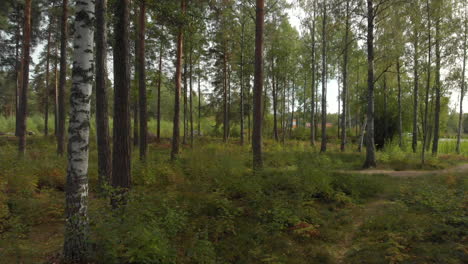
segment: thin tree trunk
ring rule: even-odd
[[[431,54],[432,50],[431,35],[431,24],[430,11],[429,0],[426,1],[427,6],[428,24],[428,51],[427,82],[426,87],[425,106],[423,126],[423,139],[421,159],[423,165],[425,162],[425,153],[428,141],[428,116],[429,100],[429,96],[431,76]]]
[[[400,60],[398,57],[397,62],[397,73],[398,93],[398,126],[399,142],[399,146],[401,149],[403,145],[402,116],[402,90],[401,83]]]
[[[459,155],[461,152],[461,138],[463,126],[463,101],[465,93],[465,74],[466,70],[467,50],[467,43],[468,27],[468,23],[467,14],[465,10],[464,33],[463,56],[462,77],[461,84],[460,101],[460,105],[459,118],[458,125],[457,138],[456,151]]]
[[[67,61],[67,50],[68,28],[67,22],[68,16],[68,0],[63,0],[62,5],[61,35],[60,44],[60,76],[58,94],[58,117],[59,115],[58,123],[57,152],[59,156],[63,156],[65,147],[65,119],[66,115],[65,110],[65,87],[66,83]]]
[[[108,103],[107,84],[107,69],[106,65],[107,59],[107,23],[106,19],[107,9],[107,0],[97,0],[96,3],[96,80],[96,122],[98,161],[98,175],[99,185],[101,189],[110,182],[112,169],[109,130]]]
[[[20,93],[22,82],[22,77],[21,71],[22,73],[22,67],[20,59],[20,51],[21,25],[20,14],[21,10],[20,9],[19,4],[16,5],[16,10],[18,18],[16,26],[15,47],[15,87],[15,136],[19,137],[20,105]]]
[[[272,59],[272,86],[273,106],[273,132],[275,141],[278,142],[279,140],[278,134],[277,115],[277,80],[275,83],[275,76],[274,59]]]
[[[440,129],[440,122],[441,100],[441,84],[440,75],[441,61],[440,38],[440,17],[437,16],[435,26],[436,33],[435,40],[435,49],[436,57],[435,88],[436,96],[434,119],[434,133],[433,142],[432,155],[436,156],[438,152],[439,135]]]
[[[138,95],[135,95],[135,97],[133,100],[133,142],[133,146],[135,147],[139,145],[139,117],[138,104],[139,106],[138,99]],[[134,84],[135,83],[137,82],[137,77],[135,76]],[[135,87],[134,87],[135,89],[137,88]]]
[[[417,28],[415,26],[414,43],[414,77],[414,85],[413,96],[414,100],[413,105],[413,122],[412,141],[412,145],[413,153],[417,152],[418,130],[418,126],[417,122],[418,118],[418,104],[419,104],[418,100],[419,86],[418,63],[419,62],[418,55],[418,49],[419,45],[418,40],[419,35],[418,34]]]
[[[320,152],[322,153],[326,152],[327,148],[327,140],[326,127],[327,117],[326,119],[327,111],[327,96],[326,77],[327,73],[326,50],[326,44],[327,46],[326,37],[326,23],[327,15],[326,0],[323,4],[323,12],[322,35],[322,118],[321,123],[322,125],[321,129],[322,133],[321,148]]]
[[[52,27],[50,23],[48,30],[47,37],[47,45],[46,62],[45,91],[45,96],[44,127],[44,135],[48,137],[48,133],[49,127],[48,129],[49,111],[49,97],[50,91],[49,87],[50,73],[49,68],[50,70],[50,51],[51,35]]]
[[[157,140],[158,144],[160,142],[161,122],[161,93],[162,73],[162,66],[163,46],[163,42],[161,41],[160,45],[159,60],[158,74],[159,73],[157,84]]]
[[[365,132],[367,128],[367,116],[365,116],[363,124],[361,128],[361,133],[359,142],[358,151],[358,152],[362,152],[362,148],[364,143],[365,133]]]
[[[23,40],[22,65],[21,64],[22,70],[21,72],[22,76],[22,82],[20,91],[19,114],[19,121],[18,119],[19,128],[18,132],[19,136],[19,154],[22,158],[25,153],[26,143],[27,125],[27,98],[29,82],[29,75],[30,53],[31,29],[31,0],[26,0],[24,8],[24,17]]]
[[[198,65],[198,102],[198,133],[197,131],[198,136],[200,136],[202,135],[201,130],[201,100],[202,96],[201,89],[201,73],[200,60],[199,58]]]
[[[343,62],[343,86],[342,90],[343,94],[343,99],[342,101],[343,107],[341,123],[341,144],[340,149],[342,152],[345,151],[347,140],[346,130],[347,118],[347,109],[348,87],[348,59],[349,55],[348,48],[349,37],[350,17],[349,10],[350,6],[349,0],[346,0],[346,11],[345,34],[345,41],[344,39],[345,46]]]
[[[193,122],[193,62],[192,60],[193,50],[192,46],[190,46],[189,61],[189,69],[190,73],[189,80],[189,91],[190,89],[189,99],[190,117],[189,115],[190,121],[190,144],[192,148],[193,146],[194,135]]]
[[[184,113],[183,122],[183,131],[184,129],[183,136],[183,144],[186,145],[187,143],[187,119],[187,94],[188,86],[187,79],[188,71],[187,66],[187,62],[188,61],[184,60],[184,66],[183,79],[184,83],[183,88],[183,109]],[[185,51],[183,56],[187,56],[187,51]],[[188,42],[184,43],[187,44],[187,43]]]
[[[227,142],[228,136],[228,111],[227,84],[227,66],[226,51],[224,51],[223,58],[223,142]]]
[[[171,156],[171,160],[177,160],[179,153],[180,131],[180,100],[182,75],[181,72],[182,63],[183,43],[183,26],[179,25],[177,40],[176,66],[175,87],[175,99],[174,108],[173,131],[172,145]],[[182,14],[185,14],[186,7],[185,0],[181,0],[181,10]]]
[[[293,78],[292,89],[292,105],[291,116],[290,133],[290,138],[292,135],[292,131],[294,127],[294,123],[295,105],[295,81]],[[297,125],[297,122],[296,123]]]
[[[383,141],[384,145],[386,144],[388,136],[388,90],[386,78],[386,74],[383,74],[383,97],[384,95],[383,110],[384,128],[383,138],[384,142]]]
[[[59,65],[58,56],[59,58],[58,50],[59,50],[57,41],[56,40],[55,50],[54,71],[55,80],[54,91],[54,134],[58,140],[59,128],[59,101],[58,97],[59,91],[59,78],[58,63]]]
[[[316,1],[314,0],[314,11],[312,25],[311,33],[312,45],[312,51],[311,58],[312,62],[311,69],[312,67],[311,90],[311,111],[310,128],[311,132],[310,137],[310,141],[312,146],[315,146],[316,130],[315,113],[316,115],[316,95],[317,97],[316,88],[316,47],[315,33],[316,17],[316,13],[315,9],[316,5]]]
[[[138,55],[139,79],[139,114],[140,130],[139,128],[140,136],[139,134],[140,143],[139,147],[140,160],[146,160],[147,144],[147,109],[146,86],[146,80],[145,57],[145,40],[146,18],[146,0],[139,0],[140,8],[139,21],[138,40],[138,44],[139,48],[138,51],[139,57]]]
[[[129,12],[130,0],[121,0],[116,2],[114,7],[116,20],[114,26],[115,37],[114,44],[114,112],[112,164],[112,186],[121,194],[125,193],[131,186],[131,141],[130,137],[131,129],[130,104],[130,68],[129,61],[130,57],[129,44]],[[121,203],[125,203],[124,197],[114,196],[111,202],[114,208]]]
[[[133,101],[133,130],[133,143],[134,147],[138,146],[139,144],[139,99],[138,97],[139,91],[138,87],[139,83],[139,72],[140,68],[138,64],[139,64],[139,48],[138,33],[136,33],[135,36],[134,46],[135,52],[134,63],[133,68],[134,66],[134,77],[131,88],[134,94]],[[138,32],[139,27],[138,10],[137,11],[138,5],[134,5],[133,13],[134,19],[135,32]]]
[[[254,122],[252,139],[253,161],[253,166],[254,170],[259,170],[263,168],[262,147],[262,103],[263,77],[263,50],[264,42],[263,44],[264,35],[264,0],[256,0],[256,22],[255,45],[255,65],[254,88]]]
[[[367,0],[367,23],[368,21],[367,30],[367,50],[368,76],[367,80],[368,88],[367,99],[368,103],[367,110],[367,120],[366,155],[366,160],[364,164],[365,169],[366,168],[376,167],[375,147],[374,134],[374,22],[375,16],[374,11],[373,0]]]
[[[245,21],[243,20],[241,24],[241,48],[240,61],[241,59],[240,66],[240,137],[241,145],[244,145],[244,140],[245,142],[244,135],[244,43],[245,25]],[[275,117],[275,127],[276,125],[276,115]]]
[[[77,13],[74,24],[74,40],[73,45],[74,49],[73,58],[72,85],[70,96],[70,111],[68,149],[68,165],[66,185],[65,191],[66,195],[66,215],[64,245],[64,259],[66,263],[87,263],[90,257],[88,209],[88,170],[90,117],[92,88],[93,66],[94,61],[93,54],[94,16],[94,0],[82,0],[76,2],[75,10]]]

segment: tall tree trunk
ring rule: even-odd
[[[29,75],[30,53],[31,31],[31,0],[26,0],[24,8],[24,17],[23,40],[22,63],[21,65],[22,69],[21,73],[22,75],[22,82],[20,91],[19,112],[19,121],[18,119],[19,128],[18,132],[19,136],[19,154],[22,158],[25,153],[26,143],[27,125],[27,98],[29,82]]]
[[[435,88],[436,96],[434,118],[434,133],[433,142],[432,155],[437,155],[438,151],[439,136],[440,128],[440,122],[441,100],[441,84],[440,75],[441,61],[440,38],[440,13],[437,18],[436,17],[435,28],[436,32],[435,41],[436,65],[435,78],[436,78],[435,83]]]
[[[262,100],[263,80],[263,50],[264,42],[263,44],[264,35],[264,0],[256,0],[256,22],[255,45],[255,65],[254,88],[254,120],[252,140],[253,160],[253,166],[254,170],[259,170],[263,168],[262,147]]]
[[[418,30],[415,26],[414,39],[414,59],[413,57],[414,63],[414,83],[413,96],[414,100],[413,105],[413,120],[412,143],[412,147],[413,153],[417,152],[418,130],[418,126],[417,122],[418,118],[418,106],[419,102],[418,98],[419,88],[418,62],[419,62],[418,55],[419,42],[418,38],[419,38]]]
[[[344,49],[343,68],[343,86],[342,90],[343,94],[343,99],[342,101],[343,107],[341,123],[341,144],[340,149],[342,152],[345,151],[347,140],[346,130],[347,118],[347,109],[348,87],[348,60],[349,54],[348,50],[350,20],[350,16],[349,12],[350,4],[348,0],[346,2],[346,11],[345,34],[345,39],[344,41],[345,45]]]
[[[200,60],[199,58],[198,65],[198,102],[198,133],[197,131],[198,136],[200,136],[202,135],[201,130],[201,100],[202,96],[201,89],[201,73]]]
[[[342,121],[341,109],[342,91],[340,88],[340,79],[339,77],[337,81],[338,85],[337,84],[338,92],[338,99],[337,104],[338,102],[337,122],[337,138],[340,138],[341,134],[340,132],[341,128],[341,119]]]
[[[20,6],[18,3],[16,6],[16,12],[18,17],[16,25],[15,42],[15,136],[19,137],[19,131],[20,111],[19,107],[20,103],[20,91],[22,83],[21,65],[22,61],[20,61],[20,49],[21,49],[20,45],[21,31]]]
[[[295,105],[295,79],[293,79],[292,88],[292,103],[291,116],[290,133],[290,138],[292,135],[292,131],[294,127],[294,123]],[[297,122],[296,123],[297,125]]]
[[[90,257],[88,209],[88,171],[90,116],[91,106],[92,82],[94,61],[93,54],[94,19],[95,8],[93,0],[76,1],[75,10],[77,15],[75,19],[74,26],[72,86],[70,96],[70,113],[68,147],[68,165],[66,185],[65,191],[66,195],[66,206],[65,211],[66,217],[64,243],[64,261],[67,263],[87,263]]]
[[[191,44],[190,48],[189,59],[189,69],[190,73],[189,80],[189,93],[190,91],[189,98],[189,105],[190,117],[189,115],[190,121],[190,144],[192,148],[193,146],[194,135],[193,122],[193,60],[192,62],[193,48]]]
[[[374,11],[373,0],[367,0],[367,51],[368,75],[367,82],[368,86],[367,99],[368,103],[367,108],[367,126],[366,149],[366,160],[364,164],[365,169],[366,168],[376,167],[375,147],[374,134],[374,22],[375,16]]]
[[[321,123],[322,125],[321,130],[322,134],[321,147],[320,152],[324,153],[327,149],[327,138],[326,129],[327,117],[326,119],[327,111],[327,94],[326,77],[327,73],[326,50],[326,44],[327,46],[326,37],[326,29],[327,9],[326,5],[328,4],[324,0],[323,7],[323,12],[322,35],[322,118]]]
[[[140,7],[139,22],[138,39],[138,43],[139,47],[138,52],[139,81],[139,116],[140,128],[139,130],[140,134],[139,138],[140,142],[139,148],[140,160],[146,160],[147,144],[147,109],[146,86],[146,80],[145,57],[145,39],[146,17],[146,0],[139,0]]]
[[[228,127],[228,140],[230,137],[231,129],[230,125],[231,107],[231,69],[228,64],[228,75],[227,79],[228,103],[228,113],[227,117],[228,117],[227,121]]]
[[[59,72],[58,68],[59,62],[58,60],[59,56],[58,51],[59,53],[58,43],[56,40],[55,45],[55,50],[54,71],[54,76],[55,78],[54,83],[55,81],[54,88],[54,134],[58,140],[59,128],[59,120],[60,116],[59,111],[59,96],[58,98],[59,90]]]
[[[135,147],[139,145],[139,112],[138,108],[139,108],[138,98],[138,94],[135,94],[133,101],[133,146]],[[136,76],[139,74],[135,74],[135,77],[134,84],[136,83],[138,78]],[[133,88],[136,89],[136,87]]]
[[[240,66],[240,137],[241,145],[244,145],[244,140],[245,142],[244,135],[244,44],[245,26],[245,22],[246,21],[242,20],[241,27],[241,48],[240,61],[241,59]],[[275,117],[275,127],[276,125],[276,115]]]
[[[60,76],[58,94],[58,117],[59,115],[58,124],[57,147],[57,152],[59,156],[63,156],[64,152],[65,144],[65,120],[66,116],[65,107],[65,87],[66,83],[67,61],[67,50],[68,28],[67,20],[68,18],[68,0],[63,0],[62,5],[61,31],[60,46]]]
[[[397,73],[398,93],[398,125],[399,143],[399,147],[402,148],[403,144],[403,138],[402,119],[402,95],[401,78],[401,74],[400,69],[401,71],[400,62],[400,58],[398,58],[397,61]]]
[[[227,66],[226,51],[224,51],[223,58],[223,142],[227,142],[228,136],[228,108],[227,87]]]
[[[50,90],[49,86],[50,74],[50,55],[51,35],[52,27],[50,22],[47,34],[47,46],[46,61],[45,92],[45,96],[44,127],[44,135],[48,137],[48,133],[49,127],[48,129],[49,105],[49,98]]]
[[[311,66],[312,70],[311,87],[311,105],[310,128],[311,132],[310,137],[310,141],[312,146],[315,146],[316,130],[315,113],[316,115],[316,95],[317,97],[316,88],[316,47],[315,33],[316,17],[316,13],[315,9],[316,5],[316,1],[314,0],[314,11],[312,24],[311,35],[312,43]]]
[[[171,156],[171,160],[176,160],[179,154],[180,130],[180,100],[182,75],[181,72],[182,63],[183,43],[183,26],[181,23],[179,26],[177,40],[176,66],[175,87],[175,99],[174,108],[173,131],[172,145]],[[183,15],[185,15],[186,5],[185,0],[181,0],[181,11]]]
[[[387,84],[386,75],[384,72],[383,77],[383,94],[384,98],[383,107],[383,116],[384,122],[383,144],[385,145],[387,141],[388,135],[388,89]]]
[[[431,20],[429,0],[426,1],[427,6],[428,24],[428,52],[427,75],[426,92],[425,99],[425,106],[423,126],[423,139],[421,159],[423,165],[425,162],[425,154],[428,141],[428,134],[429,130],[428,125],[429,98],[430,87],[431,77],[431,54],[432,50],[431,35]]]
[[[131,141],[130,137],[131,129],[130,104],[130,68],[129,61],[130,57],[129,44],[129,12],[130,0],[120,0],[115,3],[114,9],[116,20],[114,26],[114,66],[114,112],[112,164],[112,186],[117,189],[120,193],[125,193],[131,186]],[[122,197],[117,196],[112,198],[112,205],[115,207],[126,200]]]
[[[464,34],[463,55],[462,77],[461,82],[460,101],[460,105],[459,118],[458,125],[457,138],[456,151],[459,155],[461,152],[461,138],[463,126],[463,101],[465,93],[465,74],[466,70],[467,50],[467,43],[468,27],[468,23],[467,14],[465,10],[464,27]]]
[[[183,122],[183,130],[184,128],[183,137],[183,143],[184,145],[187,144],[187,97],[188,84],[187,81],[188,70],[187,67],[188,65],[186,60],[184,60],[184,66],[183,79],[184,83],[183,88],[183,109],[184,113]],[[187,57],[187,51],[185,51],[184,54],[185,57]],[[185,44],[187,44],[187,42],[186,40]],[[186,46],[187,47],[189,45],[186,45]]]
[[[161,122],[161,92],[162,72],[162,65],[163,47],[163,43],[161,40],[160,46],[159,59],[159,63],[158,72],[159,74],[157,82],[157,141],[159,144],[160,140]]]
[[[138,12],[138,6],[135,3],[132,16],[134,16],[134,25],[135,39],[133,43],[135,52],[134,61],[134,78],[131,84],[131,89],[133,89],[133,130],[133,142],[134,148],[139,145],[139,100],[138,96],[139,92],[138,86],[139,84],[139,73],[140,69],[139,64],[139,49],[138,32],[139,28],[138,23],[139,25]]]
[[[106,19],[107,9],[107,0],[97,0],[96,3],[96,82],[96,122],[98,161],[98,177],[100,189],[110,182],[112,169],[109,130],[108,103],[107,82],[107,69],[106,65],[107,59],[107,23]]]
[[[287,124],[286,115],[287,108],[286,107],[286,96],[287,82],[285,78],[283,80],[283,90],[282,88],[283,96],[283,101],[281,117],[281,122],[282,136],[281,134],[282,139],[283,140],[281,140],[284,145],[285,141],[286,129]]]
[[[274,63],[274,59],[273,57],[271,64],[272,62],[272,86],[273,106],[273,128],[274,138],[277,143],[279,140],[278,134],[277,115],[277,80],[275,83],[275,72]]]

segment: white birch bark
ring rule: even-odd
[[[86,263],[88,255],[88,218],[87,214],[88,186],[88,166],[90,103],[92,88],[92,81],[94,69],[93,52],[94,20],[94,0],[75,0],[75,7],[76,12],[74,25],[72,87],[70,98],[70,113],[68,147],[68,165],[66,187],[66,216],[64,250],[65,263]]]

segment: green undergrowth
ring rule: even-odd
[[[414,188],[410,179],[401,184],[395,179],[377,175],[342,174],[336,171],[359,169],[365,156],[351,151],[342,153],[331,143],[329,153],[320,154],[306,142],[292,141],[282,145],[267,140],[264,148],[265,168],[260,172],[252,172],[251,148],[234,144],[222,144],[219,139],[205,138],[196,141],[193,149],[185,145],[178,161],[169,162],[170,144],[150,144],[146,162],[139,161],[138,152],[133,150],[132,177],[133,187],[127,196],[127,205],[112,211],[108,200],[97,194],[97,155],[95,145],[90,145],[90,221],[92,258],[95,263],[336,263],[339,259],[336,247],[343,239],[343,235],[354,231],[356,212],[375,200],[388,199],[392,202],[387,213],[373,215],[377,220],[364,222],[355,241],[360,248],[349,251],[346,256],[350,263],[362,257],[372,260],[384,256],[385,261],[367,263],[398,263],[391,260],[400,258],[400,247],[382,246],[379,239],[390,238],[399,242],[405,228],[414,227],[423,240],[430,235],[453,241],[446,248],[453,248],[454,243],[462,244],[461,236],[450,233],[448,238],[441,235],[451,226],[456,229],[461,225],[460,206],[454,197],[452,206],[445,212],[442,193],[453,189],[450,195],[460,195],[462,177],[445,178],[432,182]],[[56,157],[53,137],[45,139],[33,137],[28,140],[28,150],[25,160],[18,160],[16,153],[16,141],[0,139],[0,250],[0,258],[10,262],[37,263],[45,262],[60,252],[62,240],[66,159]],[[398,156],[386,151],[378,153],[379,161],[389,167]],[[435,219],[443,212],[454,216],[444,222]],[[420,214],[425,224],[417,226],[412,214]],[[390,217],[392,210],[401,212],[400,220]],[[432,200],[425,196],[435,191],[441,195]],[[431,234],[429,228],[441,226],[440,233]],[[413,163],[410,159],[398,158],[398,163]],[[416,256],[418,251],[408,253],[401,249],[405,255]],[[431,250],[421,242],[419,250]],[[410,221],[405,225],[399,227],[400,221]],[[432,189],[438,183],[443,187]],[[386,163],[382,155],[388,155]],[[384,224],[371,224],[380,221]]]

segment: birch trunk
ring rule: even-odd
[[[89,246],[88,242],[89,236],[89,225],[87,212],[88,206],[88,175],[89,125],[91,104],[90,103],[92,90],[93,64],[94,4],[93,0],[76,1],[75,12],[76,10],[76,17],[74,25],[74,40],[73,45],[74,49],[73,58],[72,86],[70,97],[70,111],[68,149],[68,165],[66,186],[65,190],[66,194],[66,216],[64,246],[64,258],[66,263],[86,263],[89,256]]]

